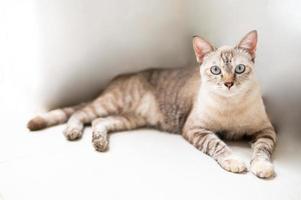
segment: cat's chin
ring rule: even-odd
[[[227,91],[223,91],[225,92],[221,92],[219,95],[221,96],[228,97],[234,97],[239,95],[239,93],[237,92]]]

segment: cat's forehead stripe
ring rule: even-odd
[[[229,74],[232,70],[232,65],[231,63],[233,56],[234,53],[232,49],[228,49],[226,50],[222,50],[220,56],[224,64],[225,71],[226,70]]]
[[[233,57],[233,50],[222,50],[220,55],[224,63],[226,64],[230,62],[231,62],[231,61]]]

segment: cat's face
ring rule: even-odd
[[[254,83],[254,62],[257,39],[257,35],[256,31],[252,31],[245,36],[238,45],[234,47],[224,46],[217,49],[211,46],[208,42],[204,40],[199,37],[194,37],[194,41],[193,43],[195,52],[197,59],[200,63],[200,71],[202,79],[202,84],[208,89],[212,92],[222,95],[234,95],[242,93],[250,88]]]
[[[252,84],[254,79],[253,72],[253,66],[254,64],[250,55],[244,50],[238,48],[228,47],[222,47],[208,54],[204,59],[200,69],[201,73],[202,80],[202,84],[206,85],[206,88],[210,89],[214,92],[227,95],[239,93],[242,90],[248,89]]]

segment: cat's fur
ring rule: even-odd
[[[92,142],[97,151],[105,151],[108,147],[108,133],[116,131],[129,130],[141,127],[153,127],[165,131],[182,134],[184,138],[201,151],[211,156],[227,171],[239,173],[246,171],[246,165],[235,156],[230,149],[220,138],[238,139],[249,135],[253,140],[252,146],[254,150],[250,165],[250,170],[259,177],[264,178],[272,177],[274,173],[271,157],[276,141],[276,133],[265,111],[259,86],[254,76],[254,63],[257,40],[257,31],[250,31],[240,42],[236,47],[229,47],[225,46],[217,49],[203,39],[197,36],[193,40],[193,46],[199,66],[194,67],[171,69],[150,69],[138,73],[122,75],[113,79],[98,98],[91,102],[77,106],[54,110],[33,118],[28,124],[29,130],[36,130],[58,124],[68,122],[64,133],[68,140],[75,140],[81,137],[85,124],[92,124],[93,135]],[[234,73],[234,69],[239,64],[244,64],[246,68],[245,72],[241,74]],[[209,70],[214,65],[219,66],[222,72],[220,75],[215,75]]]

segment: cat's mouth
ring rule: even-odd
[[[219,85],[215,91],[217,93],[220,95],[225,96],[234,96],[238,94],[239,94],[239,88],[237,88],[237,86],[233,83],[234,84],[230,86],[232,87],[230,87],[223,85]]]

